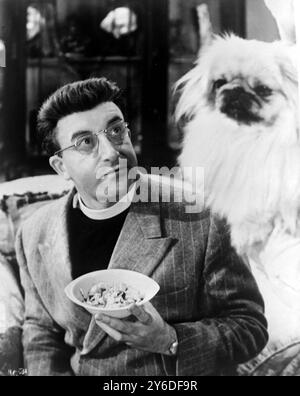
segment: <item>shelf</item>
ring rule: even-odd
[[[80,58],[65,56],[60,58],[56,57],[57,58],[42,58],[40,59],[36,58],[32,58],[28,59],[27,65],[30,67],[57,67],[63,62],[71,64],[76,64],[85,65],[107,63],[138,63],[142,62],[142,58],[137,56],[131,57],[116,56],[100,57],[101,56],[95,57]]]
[[[38,67],[42,66],[47,67],[56,67],[61,64],[61,60],[58,58],[55,57],[51,58],[29,58],[27,62],[27,66],[32,67]]]
[[[140,62],[142,61],[142,57],[136,56],[108,56],[86,57],[77,57],[73,55],[65,55],[64,58],[65,61],[72,63],[88,64],[93,63],[123,63]]]
[[[170,57],[170,63],[175,64],[192,64],[197,60],[197,56],[195,55],[196,56],[179,57]]]

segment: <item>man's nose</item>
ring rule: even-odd
[[[113,162],[117,160],[119,156],[119,152],[116,150],[114,146],[105,135],[101,134],[97,136],[99,140],[98,149],[99,156],[100,156],[102,161],[108,161]]]

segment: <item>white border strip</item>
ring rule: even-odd
[[[294,11],[294,15],[296,34],[296,40],[297,56],[298,76],[298,83],[299,101],[299,105],[300,103],[300,86],[299,82],[300,78],[300,2],[299,0],[295,0],[293,1]],[[300,125],[300,107],[299,110],[299,127]]]

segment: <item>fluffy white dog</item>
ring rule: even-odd
[[[272,345],[285,344],[296,338],[300,339],[300,150],[298,118],[298,90],[295,48],[282,42],[268,43],[245,40],[232,35],[218,38],[202,52],[195,67],[179,81],[178,86],[182,91],[177,110],[177,120],[183,120],[185,127],[183,150],[179,160],[182,167],[204,167],[204,185],[197,185],[200,189],[204,188],[206,204],[214,212],[226,218],[231,227],[232,241],[238,252],[249,260],[265,301],[267,318],[269,322],[270,343],[268,349],[272,350]]]

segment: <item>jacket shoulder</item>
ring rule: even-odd
[[[46,227],[46,228],[56,219],[59,214],[63,212],[63,210],[67,205],[70,198],[70,194],[50,202],[40,207],[27,219],[21,224],[21,228],[25,231],[40,230]]]
[[[179,178],[159,176],[149,176],[149,188],[150,188],[152,196],[158,198],[163,212],[173,213],[173,215],[176,213],[182,218],[196,221],[210,218],[211,214],[209,209],[205,208],[204,203],[204,195],[198,192],[196,193],[190,184]]]

